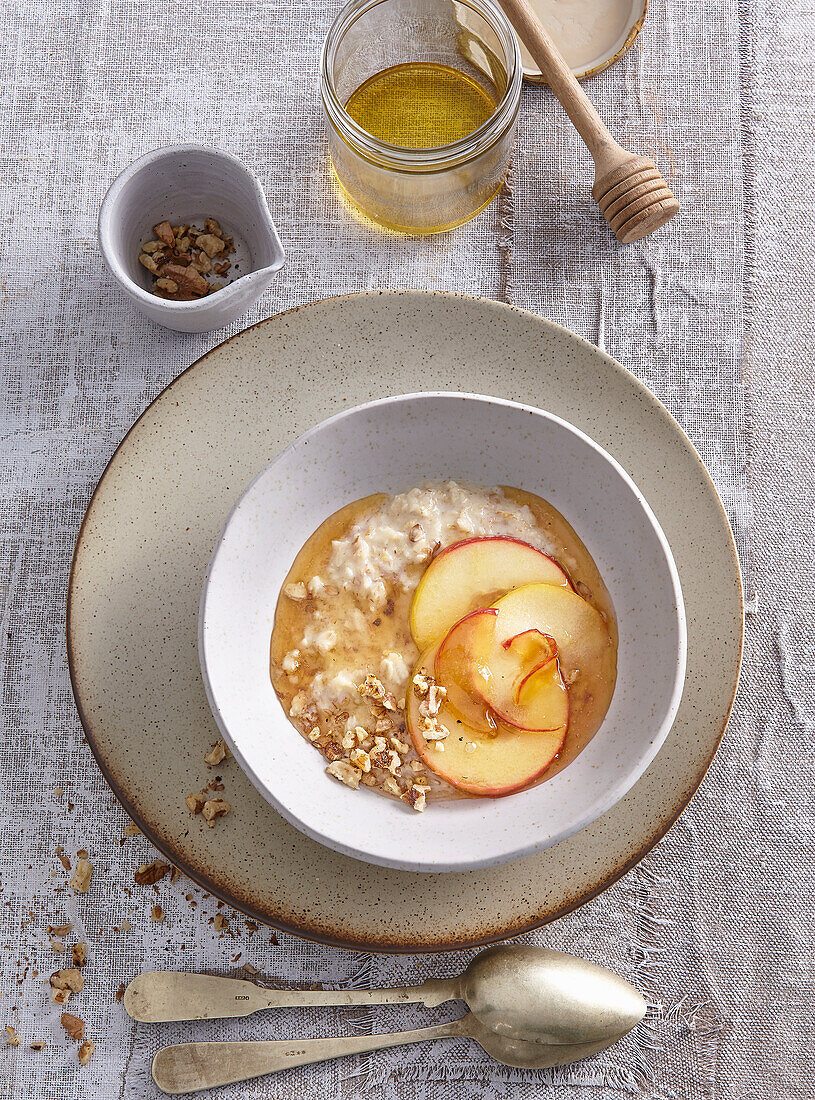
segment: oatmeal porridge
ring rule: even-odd
[[[572,761],[598,730],[612,698],[616,676],[616,623],[610,598],[592,558],[568,522],[545,500],[517,488],[476,488],[451,481],[426,484],[391,497],[380,493],[352,503],[328,518],[302,547],[286,579],[277,606],[271,642],[271,682],[294,726],[326,758],[328,776],[352,788],[367,787],[421,812],[433,800],[476,796],[501,797],[551,777]]]

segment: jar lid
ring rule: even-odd
[[[528,0],[579,81],[605,70],[618,61],[630,50],[642,27],[647,13],[648,0]],[[533,83],[545,83],[545,78],[522,42],[521,51],[524,79]]]

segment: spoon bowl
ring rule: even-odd
[[[559,1044],[549,1044],[519,1040],[493,1031],[480,1022],[471,1012],[461,1019],[462,1034],[478,1043],[487,1054],[502,1064],[518,1068],[546,1068],[563,1065],[589,1057],[605,1049],[620,1037],[583,1043]]]
[[[457,997],[466,1002],[472,1014],[489,1032],[508,1039],[543,1044],[571,1046],[583,1044],[612,1042],[626,1033],[642,1019],[646,1009],[646,1001],[631,984],[605,968],[565,953],[526,945],[501,945],[480,952],[458,979]]]

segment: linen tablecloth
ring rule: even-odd
[[[624,249],[614,243],[590,199],[591,161],[546,88],[525,88],[513,168],[499,199],[473,222],[447,235],[413,240],[372,229],[350,213],[330,180],[316,81],[319,47],[338,6],[287,2],[112,0],[6,2],[2,4],[2,377],[2,529],[0,536],[2,727],[0,1023],[14,1028],[22,1043],[0,1047],[1,1100],[140,1100],[158,1095],[149,1078],[149,1059],[161,1043],[186,1038],[311,1035],[394,1029],[445,1016],[407,1008],[289,1014],[251,1021],[153,1030],[131,1024],[113,994],[140,969],[177,966],[225,971],[247,962],[270,977],[296,982],[403,983],[457,970],[469,954],[439,959],[358,955],[251,928],[184,879],[160,889],[165,921],[150,921],[150,898],[133,885],[134,868],[155,856],[144,837],[123,835],[126,820],[84,744],[69,688],[64,641],[64,601],[70,556],[84,509],[104,465],[132,421],[178,372],[232,331],[185,337],[158,328],[133,311],[102,267],[94,223],[107,184],[137,155],[170,142],[197,141],[237,153],[260,175],[289,257],[280,278],[237,328],[291,306],[333,294],[388,286],[455,290],[511,302],[557,321],[601,346],[640,377],[674,413],[701,452],[725,502],[739,544],[749,594],[747,650],[740,699],[720,753],[694,801],[660,845],[627,876],[591,903],[527,939],[597,959],[641,987],[652,1007],[639,1031],[595,1059],[550,1073],[502,1069],[467,1042],[416,1047],[304,1069],[219,1093],[227,1097],[585,1097],[782,1098],[812,1095],[813,870],[813,595],[812,362],[813,174],[810,148],[814,21],[805,0],[727,0],[715,5],[654,0],[641,38],[624,61],[586,86],[601,112],[625,144],[655,157],[682,201],[681,216],[655,238]],[[47,926],[69,921],[88,946],[85,990],[70,1002],[97,1048],[84,1068],[47,995],[46,976],[65,961],[51,949]],[[95,868],[91,891],[76,896],[55,853],[59,844],[72,860],[85,847]]]

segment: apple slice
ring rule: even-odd
[[[419,712],[420,701],[412,690],[407,701],[407,727],[417,753],[431,771],[458,789],[473,795],[496,798],[511,794],[530,785],[544,774],[562,748],[566,734],[566,724],[556,730],[532,732],[499,725],[487,734],[471,726],[460,717],[449,703],[442,703],[438,719],[450,732],[442,741],[426,740],[422,733],[422,718]],[[435,667],[437,646],[432,646],[421,658],[417,669],[431,670]]]
[[[524,541],[504,536],[491,536],[467,539],[444,549],[429,564],[415,592],[410,611],[410,628],[417,646],[422,650],[444,637],[453,625],[474,609],[488,607],[499,596],[523,586],[539,582],[570,588],[566,573],[549,557]]]

